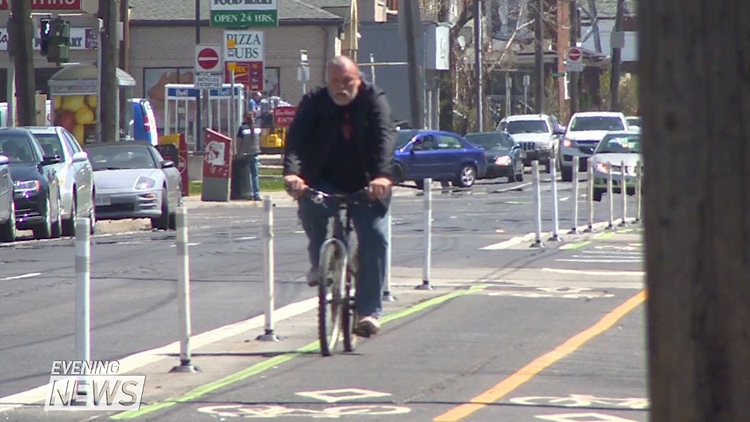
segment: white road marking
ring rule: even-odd
[[[248,237],[242,237],[235,240],[241,241],[248,240],[253,240],[259,238],[256,236],[246,236]]]
[[[536,415],[535,418],[555,422],[636,422],[635,420],[622,418],[615,416],[599,413],[587,412],[589,413],[570,413],[550,415]]]
[[[561,262],[568,262],[591,263],[638,263],[643,260],[637,259],[639,260],[630,259],[556,259],[556,261]]]
[[[564,269],[546,268],[542,268],[541,271],[546,272],[550,272],[564,274],[579,274],[584,275],[605,276],[636,276],[641,277],[645,276],[645,271],[618,271],[596,270],[580,270]]]
[[[383,392],[353,388],[347,388],[345,389],[310,391],[297,392],[296,395],[307,397],[323,401],[329,403],[336,403],[342,401],[392,396],[392,394]]]
[[[478,249],[483,250],[499,250],[508,249],[521,243],[533,241],[537,235],[533,232],[522,236],[518,236],[511,239],[486,246]],[[596,231],[607,226],[608,222],[593,223],[593,227]],[[551,232],[542,232],[542,240],[549,238],[551,236]],[[588,225],[582,225],[577,227],[580,232],[588,228]]]
[[[192,243],[188,243],[187,246],[196,246],[201,244],[201,242],[190,242]],[[176,247],[176,245],[175,244],[171,244],[170,247]]]
[[[250,319],[223,326],[191,337],[191,347],[195,350],[199,348],[246,332],[264,327],[265,323],[265,315],[260,315]],[[130,355],[118,360],[120,364],[120,373],[124,374],[138,369],[142,367],[164,359],[174,359],[170,355],[179,354],[180,348],[180,342],[176,341],[164,346]],[[48,392],[48,384],[1,398],[0,399],[0,413],[26,405],[31,405],[43,402]],[[276,322],[294,317],[317,308],[318,304],[318,298],[311,298],[306,300],[290,304],[275,311]]]
[[[41,275],[41,273],[28,273],[24,274],[15,276],[11,276],[0,279],[0,281],[6,281],[17,280],[35,277]]]

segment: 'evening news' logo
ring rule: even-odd
[[[71,360],[67,361],[53,361],[51,375],[44,407],[46,411],[57,410],[125,411],[130,410],[136,410],[140,408],[145,382],[145,375],[118,375],[119,369],[119,361],[92,361]]]

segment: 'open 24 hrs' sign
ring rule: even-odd
[[[242,30],[224,30],[225,45],[224,54],[225,62],[264,62],[264,35],[262,31]]]

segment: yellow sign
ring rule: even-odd
[[[233,62],[228,62],[227,65],[228,70],[233,73],[235,72],[237,67],[237,63]]]
[[[227,48],[235,48],[236,46],[236,40],[234,39],[228,39],[227,42]]]
[[[159,145],[163,145],[170,144],[176,145],[179,149],[180,139],[180,134],[171,134],[169,135],[163,135],[159,137],[158,141]]]

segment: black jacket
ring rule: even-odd
[[[306,94],[298,105],[295,117],[287,133],[284,156],[284,175],[295,174],[300,176],[308,183],[313,183],[319,178],[342,124],[338,106],[331,99],[326,88],[322,87]],[[358,98],[352,103],[351,117],[354,128],[353,139],[358,147],[364,160],[363,164],[369,181],[378,177],[393,177],[393,160],[395,141],[395,134],[390,107],[383,90],[363,81],[363,88],[358,95],[365,98]]]

